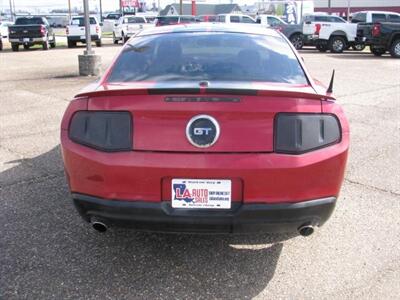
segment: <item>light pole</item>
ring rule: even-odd
[[[351,7],[351,0],[348,0],[347,11],[347,20],[349,23],[350,19]]]
[[[183,15],[183,0],[180,0],[180,15]]]
[[[92,53],[91,40],[90,24],[89,5],[88,0],[83,0],[84,4],[84,23],[85,27],[86,45],[86,53],[84,53],[88,55],[93,54],[95,53],[93,51]]]
[[[92,50],[91,39],[90,24],[89,5],[88,0],[83,0],[84,8],[84,21],[85,29],[86,49],[83,55],[78,55],[79,65],[79,74],[82,76],[96,76],[100,74],[101,62],[101,58],[99,55],[95,55],[94,51]]]
[[[68,9],[69,19],[70,21],[72,16],[71,9],[71,2],[72,1],[68,0]]]
[[[103,22],[103,18],[102,5],[102,0],[98,0],[100,1],[100,6],[99,4],[100,8],[100,22]]]
[[[14,21],[13,12],[12,0],[9,0],[10,9],[10,13],[11,21]]]

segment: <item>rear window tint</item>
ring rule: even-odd
[[[116,62],[108,79],[109,82],[156,81],[162,82],[167,81],[241,81],[248,82],[252,81],[306,84],[307,79],[293,51],[285,40],[279,37],[233,33],[200,32],[195,34],[191,33],[174,33],[159,35],[138,37],[134,39],[126,46]]]
[[[84,18],[73,18],[71,24],[74,25],[81,26],[85,26],[84,22]],[[90,23],[91,25],[95,25],[96,23],[96,19],[92,17],[90,17]]]
[[[354,14],[351,21],[353,23],[365,23],[367,21],[367,17],[366,13],[356,13],[358,14]]]
[[[382,22],[386,21],[386,15],[384,14],[372,14],[372,22]]]
[[[400,22],[400,16],[398,15],[389,15],[389,21],[392,22]]]
[[[145,23],[145,19],[140,17],[129,17],[128,19],[127,17],[127,22],[130,23]]]
[[[15,23],[15,25],[44,25],[45,23],[42,18],[36,17],[38,18],[35,17],[31,18],[18,18]]]

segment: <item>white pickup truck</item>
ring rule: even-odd
[[[327,16],[317,16],[319,17],[309,21],[305,21],[303,27],[303,34],[307,35],[311,35],[318,50],[322,52],[329,50],[333,53],[340,53],[352,46],[354,50],[364,50],[365,45],[356,42],[357,30],[357,24],[348,23],[343,19],[339,17],[326,15]],[[326,20],[322,18],[330,18]]]
[[[85,34],[86,34],[84,23],[84,17],[78,16],[72,18],[69,24],[66,28],[66,33],[67,37],[68,47],[69,48],[75,47],[78,42],[86,43],[86,38]],[[90,30],[91,38],[92,42],[95,42],[97,47],[102,47],[102,34],[101,23],[99,23],[96,17],[90,17]]]
[[[118,44],[119,41],[122,41],[124,43],[132,36],[136,34],[140,30],[155,26],[155,24],[148,21],[145,16],[122,16],[114,26],[113,33],[113,40],[114,44]]]

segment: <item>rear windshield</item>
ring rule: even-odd
[[[302,84],[306,84],[307,80],[303,70],[298,61],[293,51],[285,40],[279,37],[233,33],[198,32],[196,34],[190,33],[175,33],[138,37],[132,40],[125,48],[117,60],[108,79],[109,82],[158,81],[201,81],[205,80],[212,81],[272,82]]]
[[[71,25],[84,26],[85,26],[84,23],[84,18],[73,18],[71,24]],[[90,17],[90,23],[91,25],[95,25],[96,23],[96,19],[92,17]]]
[[[15,25],[43,25],[45,24],[42,18],[40,17],[35,17],[31,18],[18,18],[15,23]]]

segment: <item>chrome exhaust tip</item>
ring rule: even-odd
[[[107,231],[108,227],[103,221],[97,219],[93,219],[91,220],[92,226],[96,231],[97,231],[102,233]]]
[[[314,226],[309,224],[305,224],[307,225],[303,225],[298,228],[298,231],[300,235],[306,237],[312,235],[314,232]]]

